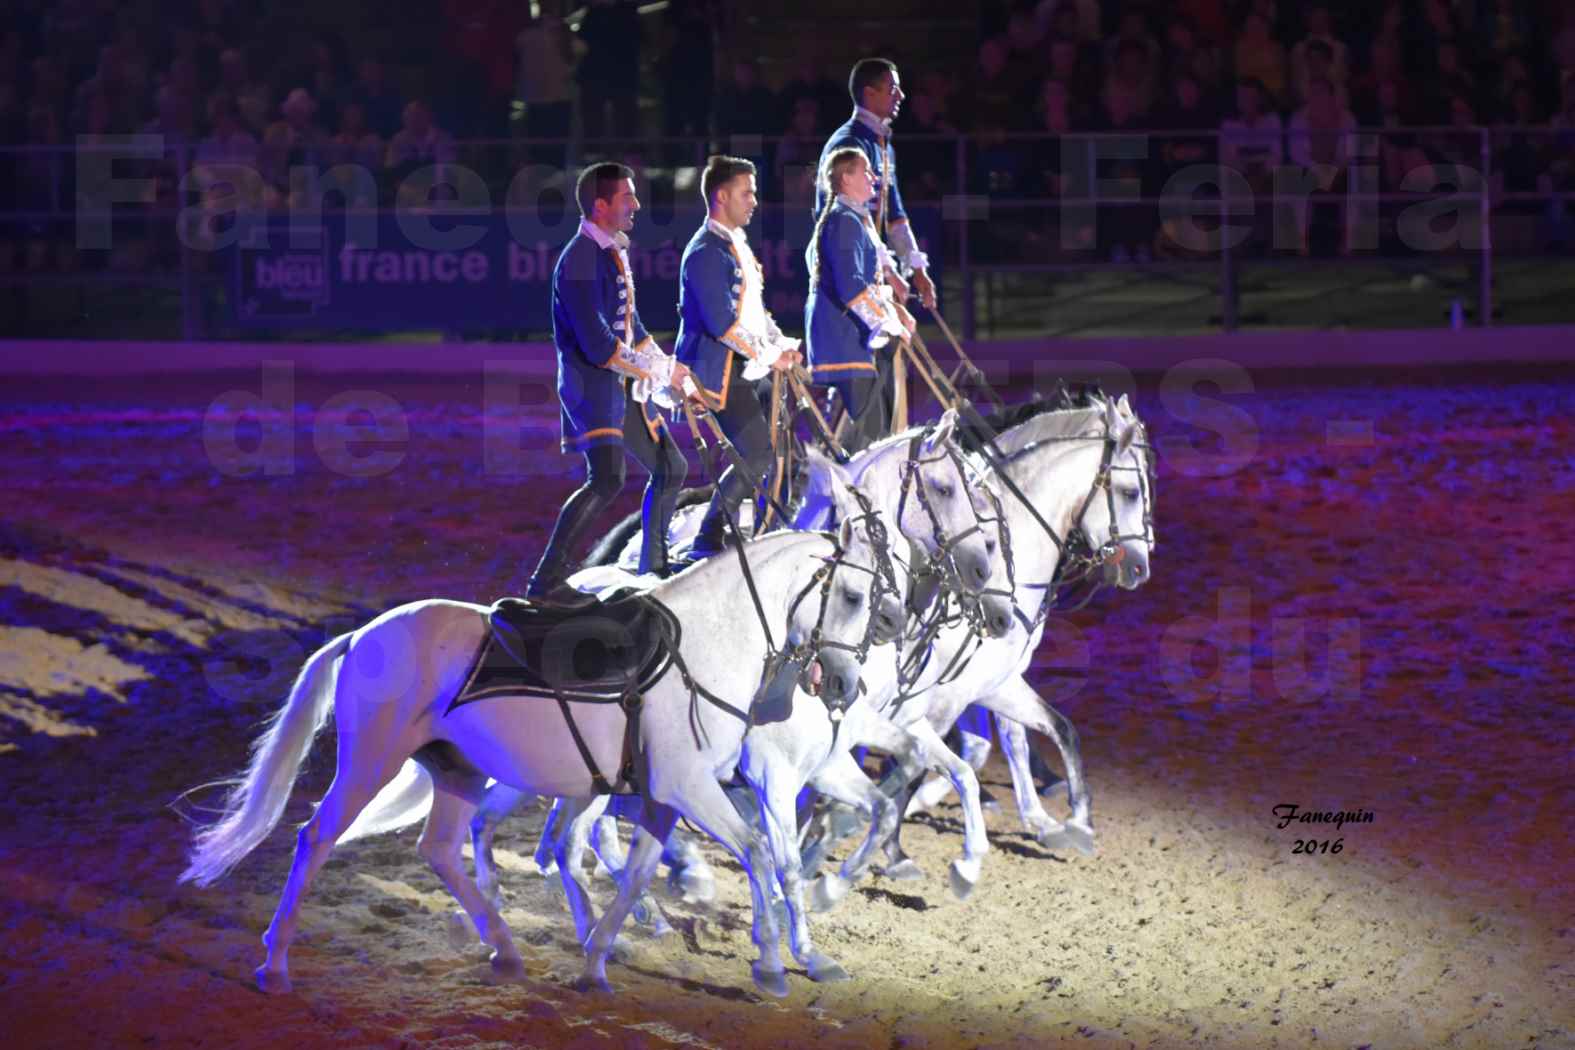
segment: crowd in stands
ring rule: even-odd
[[[766,199],[807,200],[819,146],[850,109],[843,71],[820,61],[813,41],[785,40],[779,54],[731,55],[726,42],[739,9],[720,0],[672,0],[656,15],[623,0],[593,0],[582,10],[504,0],[448,0],[403,11],[372,6],[345,32],[302,28],[297,4],[265,6],[258,0],[11,0],[0,28],[0,145],[88,146],[112,136],[156,131],[195,174],[237,164],[255,168],[261,179],[244,190],[273,208],[292,201],[291,168],[353,164],[380,176],[339,186],[346,201],[387,204],[403,176],[460,158],[457,140],[481,137],[524,141],[505,161],[565,166],[577,155],[538,140],[696,136],[761,162]],[[958,61],[898,55],[908,96],[899,122],[904,197],[917,202],[964,190],[1006,201],[1086,195],[1089,178],[1134,177],[1150,195],[1187,165],[1224,161],[1262,191],[1282,164],[1324,171],[1319,189],[1337,191],[1356,127],[1385,129],[1376,158],[1383,191],[1401,188],[1408,173],[1428,164],[1480,162],[1480,127],[1490,127],[1495,187],[1515,194],[1575,189],[1575,20],[1557,0],[1380,0],[1374,3],[1273,0],[986,0],[978,5],[977,52]],[[63,151],[13,155],[0,168],[0,192],[22,212],[70,207],[73,163]],[[1121,208],[1093,249],[1140,255],[1152,245],[1153,221]],[[1079,134],[1152,131],[1145,158],[1090,160],[1077,146]],[[158,167],[153,200],[170,202],[182,172],[169,160]],[[956,144],[926,137],[967,133],[969,185],[959,188]],[[1548,205],[1550,228],[1568,227],[1561,203]]]

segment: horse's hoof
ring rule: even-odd
[[[881,873],[887,878],[898,881],[908,881],[919,880],[925,877],[921,868],[910,858],[904,858],[895,864],[887,866]]]
[[[503,956],[495,951],[490,959],[491,974],[493,983],[512,983],[524,981],[527,975],[523,958],[516,956]]]
[[[457,952],[462,952],[474,945],[479,936],[469,917],[463,910],[451,912],[447,915],[445,932],[451,948]]]
[[[1077,826],[1068,824],[1050,834],[1042,836],[1038,839],[1040,845],[1049,850],[1071,849],[1085,856],[1093,856],[1095,852],[1092,832]]]
[[[654,939],[664,938],[673,933],[674,929],[661,912],[657,911],[649,929],[650,936]]]
[[[614,991],[604,975],[585,972],[572,983],[571,987],[578,992],[589,995],[611,995]]]
[[[829,873],[812,882],[810,890],[810,908],[816,912],[825,912],[835,906],[846,894],[851,884],[848,880],[835,873]]]
[[[266,994],[275,995],[290,994],[293,989],[292,984],[287,972],[270,970],[260,967],[254,972],[259,990]]]
[[[814,981],[824,983],[845,981],[851,978],[843,967],[828,956],[818,951],[812,953],[806,967],[810,978]]]
[[[977,871],[971,879],[963,861],[956,861],[950,866],[949,873],[950,887],[955,897],[960,901],[967,900],[974,890],[977,880]]]
[[[687,904],[703,904],[712,902],[715,897],[715,886],[713,876],[708,872],[696,872],[686,869],[676,877],[675,887],[680,891],[682,901]]]
[[[627,964],[636,954],[633,944],[624,935],[620,934],[615,936],[608,952],[608,957],[620,964]]]
[[[778,998],[785,998],[788,994],[788,988],[785,970],[765,970],[758,961],[751,965],[752,976],[755,984],[764,994]]]

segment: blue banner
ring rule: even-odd
[[[575,213],[560,210],[556,217],[521,212],[330,212],[311,222],[278,220],[252,226],[233,251],[231,298],[235,323],[257,327],[309,327],[395,330],[424,327],[454,329],[504,327],[546,331],[551,327],[549,296],[551,273],[558,255],[579,224]],[[698,209],[642,210],[635,219],[630,255],[642,319],[652,331],[674,331],[677,326],[678,275],[683,249],[706,216]],[[807,209],[762,208],[748,233],[765,273],[766,305],[783,325],[801,326],[808,282],[804,253],[812,225]],[[940,234],[938,209],[912,216],[915,228],[937,262],[940,254],[928,233]]]

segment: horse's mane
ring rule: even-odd
[[[960,419],[957,434],[958,443],[972,453],[978,453],[987,448],[991,439],[1041,416],[1066,414],[1070,421],[1070,413],[1103,406],[1109,399],[1098,384],[1069,384],[1064,380],[1058,380],[1054,388],[1046,395],[1036,391],[1027,402],[1002,407],[980,415],[984,426],[977,419]]]

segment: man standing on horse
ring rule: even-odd
[[[640,572],[667,574],[666,532],[688,467],[657,407],[672,408],[693,384],[689,369],[659,348],[639,318],[628,254],[628,234],[639,206],[630,167],[610,162],[593,165],[582,172],[575,189],[583,220],[557,261],[551,283],[553,328],[557,357],[563,452],[581,452],[586,459],[587,481],[564,502],[546,549],[525,593],[528,598],[576,602],[584,599],[566,584],[576,547],[625,485],[624,450],[635,457],[649,474],[642,510],[643,539]]]
[[[786,372],[799,363],[798,340],[786,337],[764,306],[764,274],[743,233],[758,204],[754,163],[740,157],[711,156],[702,175],[701,186],[709,216],[685,248],[680,271],[680,326],[674,355],[691,369],[701,390],[700,401],[715,413],[722,432],[747,464],[747,475],[734,462],[721,477],[691,549],[690,561],[710,556],[724,547],[727,516],[735,515],[744,497],[761,485],[773,462],[771,435],[753,384],[771,371]]]
[[[913,234],[898,186],[895,150],[891,143],[891,128],[904,98],[896,65],[885,58],[865,58],[854,65],[848,85],[855,107],[852,117],[830,136],[821,154],[817,172],[823,172],[832,153],[841,148],[854,147],[865,153],[875,178],[876,194],[868,207],[878,233],[890,243],[890,256],[883,260],[899,302],[907,299],[909,284],[897,271],[899,262],[910,269],[912,289],[927,309],[935,308],[935,288],[927,272],[929,263],[927,255],[920,250]],[[818,186],[815,209],[817,216],[825,205],[825,188]]]
[[[827,199],[817,217],[806,256],[810,291],[806,307],[809,358],[814,379],[835,388],[847,414],[837,440],[850,453],[856,453],[886,434],[891,422],[890,409],[878,386],[881,373],[890,371],[892,340],[910,338],[916,326],[913,317],[893,297],[891,287],[883,282],[882,250],[867,204],[876,190],[868,157],[859,149],[848,147],[833,151],[818,177]]]
[[[896,64],[887,59],[871,57],[857,61],[850,74],[849,90],[855,108],[851,118],[831,135],[821,153],[817,171],[816,217],[823,215],[829,194],[822,183],[829,159],[838,149],[857,148],[865,155],[875,182],[875,193],[868,205],[880,252],[880,268],[899,305],[908,299],[910,284],[898,270],[906,266],[911,278],[911,289],[927,309],[935,309],[935,288],[928,274],[928,256],[918,248],[898,187],[895,150],[891,143],[891,129],[904,97]],[[880,352],[881,396],[888,424],[892,417],[894,401],[893,345]]]

